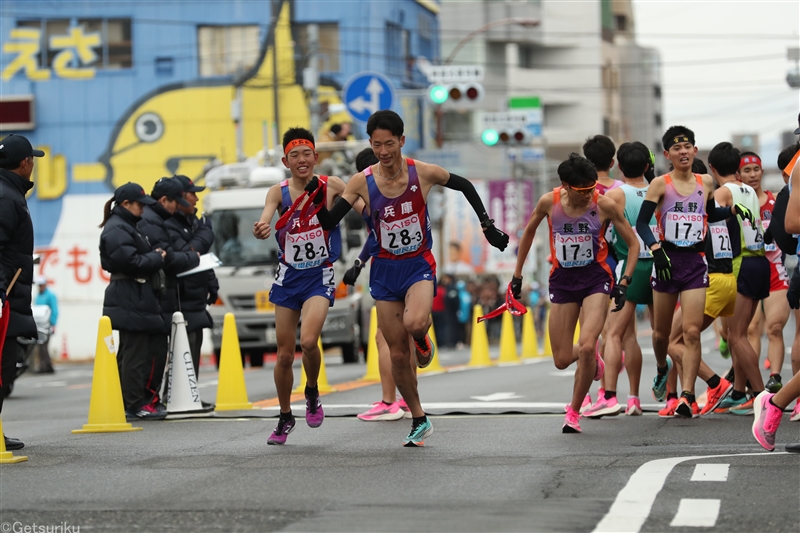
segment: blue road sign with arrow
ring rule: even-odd
[[[395,92],[392,82],[382,74],[371,72],[360,72],[348,80],[343,89],[343,99],[348,111],[355,120],[362,122],[366,122],[371,114],[379,110],[391,109],[395,99]]]

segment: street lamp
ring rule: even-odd
[[[513,17],[490,22],[471,32],[461,39],[454,48],[445,60],[443,64],[447,65],[451,62],[460,50],[471,40],[478,35],[496,27],[507,25],[519,25],[526,28],[532,28],[540,25],[540,20],[536,19],[519,17]]]

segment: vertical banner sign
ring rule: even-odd
[[[495,226],[509,235],[509,245],[503,252],[489,245],[489,255],[487,263],[487,270],[496,272],[505,271],[513,271],[516,265],[516,258],[519,239],[532,213],[533,207],[533,183],[524,181],[503,180],[488,182],[489,202],[489,216],[495,220]]]
[[[449,261],[448,246],[449,242],[457,242],[461,247],[462,253],[461,260],[467,263],[479,274],[486,271],[486,262],[488,251],[488,245],[483,236],[480,224],[473,210],[461,192],[445,188],[445,222],[446,226],[443,238],[446,242],[444,247],[445,255],[440,260],[445,268]],[[486,182],[480,181],[472,181],[479,195],[484,199],[488,198]]]

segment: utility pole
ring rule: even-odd
[[[274,123],[273,134],[274,146],[278,146],[281,142],[279,136],[280,129],[279,108],[279,85],[277,61],[278,61],[277,46],[277,35],[280,4],[280,0],[272,0],[271,4],[272,10],[272,21],[273,43],[272,57],[273,93],[273,107]]]
[[[309,91],[310,95],[310,103],[309,107],[311,132],[315,137],[319,134],[320,124],[320,109],[318,96],[319,78],[319,72],[318,68],[319,60],[318,56],[319,50],[319,28],[317,24],[309,24],[307,27],[308,49],[308,65],[303,72],[303,85],[305,90]]]

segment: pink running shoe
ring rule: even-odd
[[[562,433],[580,433],[581,430],[579,422],[580,414],[572,409],[571,407],[568,407],[565,418],[565,421],[562,427]]]
[[[408,406],[405,400],[401,397],[398,401],[398,405],[403,413],[403,418],[406,419],[411,419],[412,415]]]
[[[615,397],[609,399],[603,398],[580,415],[586,418],[593,418],[598,419],[604,416],[616,416],[622,411],[622,407],[618,402],[617,398]]]
[[[594,381],[600,381],[603,377],[605,366],[603,359],[599,355],[597,352],[595,356],[596,360],[596,370],[594,378]]]
[[[792,412],[791,413],[789,420],[793,422],[800,421],[800,400],[798,400]]]
[[[587,394],[584,399],[580,408],[580,413],[584,412],[591,407],[592,404],[591,397],[587,392]],[[569,403],[565,405],[565,412],[568,411],[571,405],[570,403]]]
[[[669,398],[665,407],[658,411],[658,416],[662,418],[672,418],[675,416],[675,412],[680,400],[676,398]]]
[[[602,386],[598,389],[597,393],[597,397],[595,403],[597,403],[601,401],[604,398],[605,394],[605,390]]]
[[[781,422],[781,417],[783,413],[781,409],[773,405],[769,401],[775,394],[764,391],[757,396],[754,401],[754,421],[752,425],[752,432],[754,437],[762,447],[769,451],[774,451],[775,434]]]
[[[357,418],[364,421],[385,421],[398,420],[403,418],[404,414],[400,407],[398,402],[387,404],[382,401],[372,403],[372,407],[367,411],[357,415]]]
[[[634,398],[629,398],[627,403],[627,407],[625,413],[626,416],[641,416],[643,413],[641,406],[640,401],[638,397]]]

